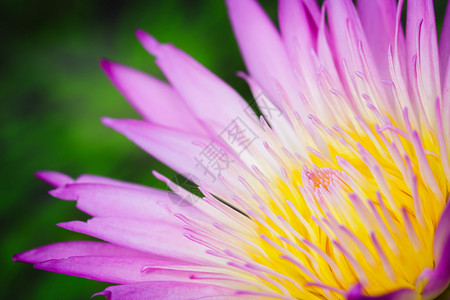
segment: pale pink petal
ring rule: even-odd
[[[221,213],[195,195],[181,193],[182,197],[172,192],[164,191],[149,187],[96,175],[83,174],[72,183],[60,187],[54,190],[50,191],[51,195],[64,200],[77,200],[77,207],[81,210],[93,216],[113,216],[139,218],[148,219],[150,220],[163,218],[170,221],[178,221],[171,213],[180,213],[189,218],[210,223],[221,220],[225,223],[229,223],[230,219],[226,217]],[[157,174],[157,178],[165,182],[167,181],[161,178],[161,174]],[[177,181],[182,178],[177,176],[174,180]],[[182,188],[175,187],[178,191]],[[174,182],[178,184],[181,182]],[[170,209],[170,216],[168,213]]]
[[[315,50],[316,46],[317,30],[318,24],[310,20],[307,12],[302,2],[298,0],[279,0],[279,18],[280,28],[284,42],[286,46],[292,62],[297,62],[299,57],[298,51],[300,51],[303,58],[309,58],[311,51]],[[302,63],[311,64],[311,60],[305,59]]]
[[[333,84],[334,89],[339,91],[343,94],[347,93],[346,92],[342,84],[338,66],[337,64],[342,62],[336,60],[334,52],[333,43],[329,30],[327,26],[326,17],[326,10],[323,8],[318,30],[317,45],[317,52],[319,59],[321,63],[324,67]],[[345,97],[348,101],[352,102],[350,97]]]
[[[331,36],[333,40],[333,44],[335,48],[336,59],[340,66],[342,59],[345,59],[350,68],[351,71],[356,70],[363,72],[359,56],[353,57],[352,53],[358,54],[357,46],[358,40],[364,43],[367,52],[367,44],[366,40],[359,17],[353,4],[350,0],[336,0],[327,2],[328,11],[328,19]],[[349,39],[349,33],[353,35],[353,39]]]
[[[88,257],[71,257],[67,259],[54,259],[34,264],[35,268],[44,270],[56,273],[60,273],[100,281],[119,284],[123,284],[144,281],[146,281],[144,273],[140,272],[143,266],[149,263],[149,259],[142,258],[114,257],[90,256]]]
[[[206,134],[205,130],[194,117],[179,95],[167,84],[155,78],[126,66],[111,61],[103,60],[101,65],[105,72],[116,87],[139,113],[146,119],[156,124],[183,131],[199,134]]]
[[[183,199],[173,193],[151,188],[144,190],[111,185],[110,184],[86,183],[77,183],[68,185],[49,192],[52,196],[66,200],[77,200],[77,208],[93,216],[109,216],[126,217],[151,220],[158,219],[165,219],[169,222],[175,222],[177,219],[169,214],[163,203],[170,205],[174,205],[185,215],[198,220],[212,220],[207,217],[193,205],[184,205],[180,207]]]
[[[105,184],[122,187],[147,191],[153,190],[153,188],[137,184],[110,178],[97,175],[87,174],[83,174],[74,180],[74,179],[67,175],[59,172],[51,171],[39,171],[35,173],[36,177],[56,187],[60,187],[67,184],[78,183],[94,183]]]
[[[285,48],[275,27],[263,10],[255,0],[228,0],[227,3],[231,23],[247,68],[250,74],[266,92],[274,102],[281,106],[280,92],[276,82],[278,82],[284,90],[291,102],[295,105],[299,105],[298,96],[297,82]]]
[[[432,0],[408,0],[407,3],[406,43],[408,56],[408,66],[410,66],[411,74],[414,74],[412,80],[418,84],[423,91],[419,91],[419,95],[428,117],[432,116],[434,111],[434,102],[429,99],[435,99],[441,95],[440,84],[439,56],[436,27],[433,2]],[[414,59],[417,56],[417,66],[411,63]],[[415,74],[418,78],[414,78]]]
[[[214,285],[181,282],[159,281],[155,281],[153,282],[148,282],[113,286],[106,288],[104,292],[97,294],[104,294],[109,300],[132,300],[151,299],[158,300],[175,299],[179,300],[196,299],[218,299],[214,297],[227,296],[229,297],[234,295],[234,290]]]
[[[445,116],[449,116],[450,114],[450,63],[448,63],[445,73],[442,89],[442,115]],[[450,126],[444,126],[444,132],[447,137],[450,137]],[[450,62],[450,57],[449,55],[448,60]]]
[[[418,284],[422,281],[427,282],[422,294],[425,299],[433,299],[442,293],[448,286],[450,282],[450,205],[447,205],[441,216],[435,232],[433,248],[435,263],[434,269],[427,268],[422,272],[417,280]]]
[[[62,242],[50,244],[20,253],[14,255],[13,260],[29,263],[35,263],[52,259],[64,259],[73,256],[116,256],[139,257],[150,257],[150,254],[108,243],[95,241],[68,241],[66,242]]]
[[[390,79],[388,62],[387,58],[389,45],[393,46],[394,44],[396,21],[396,0],[381,0],[377,1],[369,0],[358,0],[358,11],[365,34],[370,48],[375,60],[379,64],[380,76],[384,79]]]
[[[221,133],[237,117],[243,118],[247,124],[250,117],[243,112],[249,106],[239,94],[214,74],[188,55],[182,51],[169,44],[159,44],[153,37],[142,31],[137,31],[137,36],[141,42],[149,52],[156,56],[156,62],[173,87],[182,97],[195,116],[217,135]]]
[[[67,259],[54,259],[34,264],[35,268],[57,273],[59,273],[101,281],[110,283],[123,284],[138,282],[159,280],[158,281],[168,280],[173,281],[190,281],[190,277],[199,272],[189,271],[185,271],[162,269],[161,267],[170,266],[168,267],[180,265],[179,263],[140,257],[128,257],[124,256],[120,257],[92,256],[87,257],[71,257]],[[142,269],[151,266],[158,266],[158,269],[148,270]]]
[[[307,94],[305,90],[308,82],[317,83],[316,69],[311,55],[316,51],[318,24],[313,21],[301,1],[295,0],[281,0],[279,3],[279,20],[283,41],[286,46],[292,66],[295,67],[298,72],[303,77],[299,81],[299,85],[303,93]],[[317,86],[313,86],[312,89],[317,89]],[[311,100],[311,104],[315,103]]]
[[[221,147],[229,158],[240,164],[245,161],[254,163],[254,157],[235,143],[231,142],[234,138],[228,138],[230,131],[239,126],[240,132],[244,132],[245,138],[251,141],[258,140],[261,135],[261,131],[259,121],[255,116],[250,106],[244,101],[240,95],[215,75],[185,53],[171,45],[158,43],[153,37],[142,31],[137,31],[137,35],[141,42],[148,51],[156,56],[157,63],[172,85],[183,98],[196,117],[204,124],[211,134],[208,140],[201,142],[206,146],[212,143]],[[200,178],[209,180],[208,184],[223,190],[223,184],[217,185],[216,180],[196,159],[191,157],[191,163],[194,159],[198,173],[188,172]],[[264,155],[268,152],[264,150],[261,140],[251,145]],[[242,155],[242,160],[237,156]]]
[[[196,137],[192,135],[162,127],[156,126],[146,122],[137,120],[116,120],[108,118],[101,119],[105,125],[112,128],[121,133],[147,152],[170,167],[194,181],[196,178],[207,185],[212,186],[227,194],[227,190],[224,186],[218,179],[218,173],[212,170],[205,169],[204,164],[200,162],[201,157],[200,154],[204,148],[198,144],[207,145],[211,142],[201,137]]]
[[[56,187],[71,183],[75,181],[72,178],[65,174],[59,172],[51,171],[39,171],[35,173],[36,177]]]
[[[383,77],[379,74],[388,62],[388,55],[380,56],[379,60],[375,60],[371,49],[368,42],[358,14],[351,0],[336,0],[327,2],[328,8],[328,12],[327,16],[331,35],[331,42],[334,48],[334,58],[337,62],[343,85],[355,103],[361,102],[361,95],[366,94],[371,94],[375,95],[372,100],[379,110],[394,114],[395,110],[393,97],[382,83]],[[386,68],[384,71],[387,74]]]
[[[89,174],[83,174],[76,178],[76,179],[74,183],[94,183],[103,184],[133,189],[141,190],[145,192],[146,191],[151,191],[154,189],[153,188],[146,186],[138,184],[110,178],[102,176]]]
[[[317,1],[315,0],[301,0],[301,1],[314,21],[317,25],[319,23],[320,17],[320,9]]]
[[[160,220],[150,221],[113,217],[96,217],[85,222],[75,221],[57,224],[59,226],[69,230],[74,231],[93,236],[100,239],[119,245],[124,246],[158,255],[170,257],[191,262],[203,262],[208,261],[212,258],[204,252],[206,248],[196,243],[189,240],[184,236],[181,226],[177,226]]]
[[[77,208],[93,216],[116,216],[153,219],[157,218],[168,217],[166,206],[171,206],[174,212],[179,212],[193,219],[212,222],[211,218],[206,216],[202,211],[207,211],[209,207],[205,207],[205,203],[192,203],[187,200],[191,199],[184,199],[171,192],[164,191],[149,187],[95,175],[83,174],[75,180],[62,173],[47,171],[37,172],[37,176],[49,181],[52,180],[54,186],[60,187],[49,192],[53,196],[65,200],[77,200]],[[174,218],[169,218],[169,220],[174,220]]]
[[[433,249],[434,251],[434,256],[437,263],[445,257],[450,254],[444,251],[447,244],[450,243],[450,205],[447,204],[447,206],[441,216],[435,233]]]
[[[442,27],[441,32],[439,43],[440,60],[441,68],[440,67],[441,75],[441,79],[444,81],[447,68],[448,68],[448,62],[450,58],[450,4],[447,4],[447,6],[445,16]]]
[[[380,63],[384,64],[388,62],[387,52],[382,61],[374,61],[370,48],[359,17],[353,3],[349,0],[337,0],[328,2],[328,16],[329,26],[335,50],[336,59],[340,68],[343,68],[342,60],[344,59],[349,69],[351,78],[355,77],[355,72],[361,72],[366,73],[366,68],[359,48],[363,47],[364,57],[367,63],[370,74],[366,74],[367,77],[373,77],[374,83],[379,85],[381,80],[378,73],[378,67]],[[348,83],[346,77],[343,81]]]

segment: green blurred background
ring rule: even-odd
[[[171,177],[174,172],[147,155],[122,136],[103,126],[98,119],[103,116],[130,118],[138,117],[106,78],[97,63],[103,57],[127,64],[162,78],[152,59],[138,43],[134,35],[135,28],[144,29],[163,42],[171,42],[183,49],[233,86],[247,99],[251,96],[244,82],[235,76],[235,72],[244,68],[227,16],[224,1],[199,1],[167,0],[163,1],[71,0],[65,1],[43,0],[39,1],[3,0],[0,5],[0,88],[1,110],[0,143],[1,191],[0,214],[1,241],[0,250],[0,299],[88,299],[92,294],[104,289],[108,284],[33,269],[31,265],[12,262],[11,257],[15,253],[52,242],[88,238],[54,226],[55,223],[79,219],[84,220],[88,217],[75,209],[75,203],[54,199],[46,193],[51,187],[33,177],[36,170],[58,170],[75,177],[83,173],[92,173],[162,188],[166,187],[151,176],[151,170],[155,169]],[[274,20],[276,18],[276,1],[260,1]],[[439,21],[443,16],[446,0],[435,1]]]

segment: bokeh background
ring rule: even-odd
[[[119,134],[103,126],[99,121],[100,117],[132,118],[137,116],[106,78],[97,63],[104,57],[132,66],[162,78],[152,58],[139,44],[134,35],[135,28],[144,29],[163,42],[170,42],[183,49],[238,90],[246,99],[250,99],[250,93],[244,82],[235,76],[236,71],[245,70],[227,18],[225,4],[220,0],[185,1],[181,0],[150,1],[86,0],[2,0],[0,6],[0,125],[0,234],[0,299],[88,299],[91,295],[104,289],[108,284],[33,269],[31,265],[13,263],[11,257],[15,253],[52,242],[89,238],[54,226],[56,223],[74,220],[86,220],[88,216],[75,209],[75,203],[54,199],[46,193],[51,187],[33,177],[33,173],[39,170],[58,170],[75,177],[83,173],[97,174],[161,188],[166,187],[152,176],[151,170],[155,169],[170,177],[175,173],[146,154]],[[441,24],[447,0],[435,0],[438,24]],[[272,18],[276,20],[276,0],[261,1]]]

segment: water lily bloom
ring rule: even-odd
[[[404,6],[402,0],[358,0],[356,8],[350,0],[328,0],[320,8],[314,0],[279,0],[279,30],[274,26],[255,0],[227,0],[232,25],[248,71],[239,75],[248,82],[259,110],[258,114],[229,86],[185,53],[169,44],[162,44],[143,31],[137,31],[137,37],[147,51],[154,55],[169,84],[123,65],[105,60],[101,64],[107,76],[144,119],[140,120],[101,119],[104,124],[123,134],[143,149],[178,172],[198,187],[199,193],[193,193],[176,178],[170,179],[155,171],[154,175],[168,185],[170,192],[92,175],[83,175],[76,179],[57,172],[39,171],[36,176],[56,187],[50,194],[64,200],[76,200],[78,208],[92,216],[91,220],[60,223],[60,227],[97,238],[103,241],[75,241],[51,244],[15,255],[14,260],[32,263],[37,268],[116,284],[99,293],[111,299],[227,299],[232,298],[267,299],[433,299],[445,290],[450,280],[450,210],[448,206],[450,186],[450,89],[450,11],[448,7],[439,44],[432,0],[409,0]],[[402,9],[406,9],[406,28],[401,23]]]

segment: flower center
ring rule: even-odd
[[[434,230],[445,203],[439,197],[439,188],[434,192],[425,179],[418,177],[421,162],[411,147],[412,139],[399,142],[398,137],[389,136],[402,151],[402,157],[385,157],[380,151],[386,151],[378,140],[370,139],[364,134],[351,133],[343,136],[338,144],[329,139],[332,159],[326,159],[316,151],[311,151],[307,157],[289,153],[286,149],[275,154],[281,169],[280,175],[274,177],[262,176],[259,181],[248,182],[257,204],[246,211],[256,224],[257,236],[250,242],[257,245],[259,250],[249,249],[249,255],[254,263],[248,271],[272,289],[277,290],[288,297],[303,299],[345,299],[345,294],[355,283],[360,283],[367,295],[378,295],[401,288],[415,288],[415,281],[424,268],[434,268],[433,244]],[[433,144],[429,142],[426,160],[434,164]],[[445,186],[445,182],[438,182],[438,186]],[[274,149],[268,147],[272,154]]]

